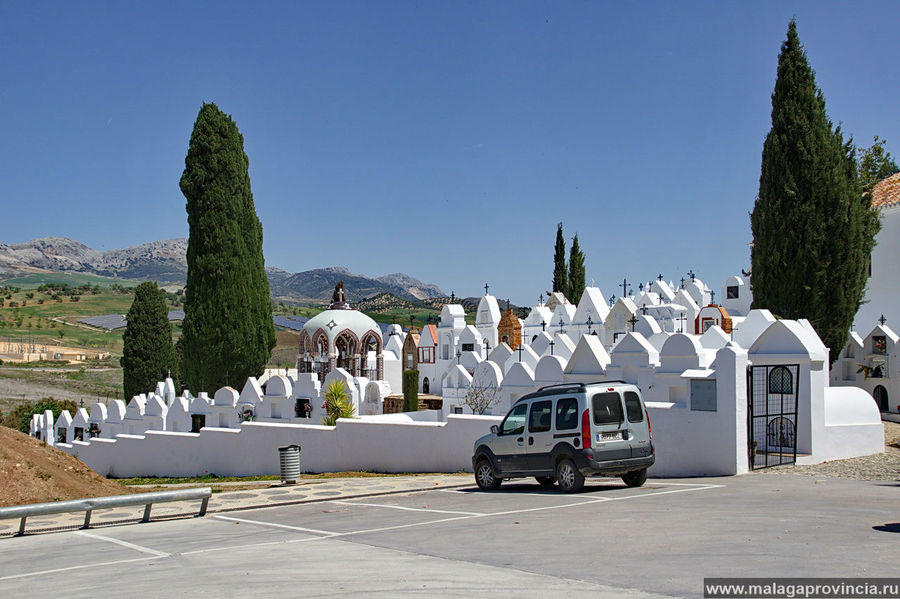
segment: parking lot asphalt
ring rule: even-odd
[[[224,511],[208,516],[0,539],[0,597],[87,597],[115,590],[137,597],[219,595],[225,597],[326,597],[362,593],[383,596],[579,596],[604,597],[701,596],[704,577],[896,577],[900,549],[900,482],[750,475],[728,478],[653,480],[640,489],[629,489],[616,479],[590,479],[584,492],[572,495],[543,489],[530,480],[505,482],[498,492],[484,493],[460,476],[460,484],[382,494],[351,494],[305,503]]]

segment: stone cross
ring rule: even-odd
[[[554,355],[554,349],[555,343],[552,339],[549,344],[550,349],[551,351],[551,355]]]
[[[488,295],[489,285],[486,283],[484,287],[485,289],[485,295]]]
[[[631,319],[628,321],[632,326],[632,332],[634,332],[635,328],[635,326],[638,321],[636,318],[636,315],[633,315]]]

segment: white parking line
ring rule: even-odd
[[[150,557],[146,557],[112,561],[51,569],[41,571],[25,573],[0,577],[0,581],[39,576],[56,573],[89,568],[105,568],[112,565],[131,563],[161,559],[164,556],[154,556]]]
[[[159,557],[170,557],[169,553],[164,552],[137,545],[126,541],[84,531],[74,531],[74,534],[108,542],[124,547]]]
[[[229,521],[252,524],[263,526],[290,530],[315,534],[330,536],[334,536],[339,533],[314,529],[287,525],[262,521],[253,520],[231,517],[220,515],[216,515],[212,518],[219,520]]]
[[[484,513],[461,511],[445,510],[426,508],[416,508],[396,505],[358,502],[354,501],[341,501],[338,500],[331,502],[336,504],[352,506],[360,506],[393,509],[407,511],[433,513],[452,514],[472,516],[481,516],[485,515]]]

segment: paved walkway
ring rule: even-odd
[[[258,488],[244,489],[238,491],[215,493],[210,500],[207,512],[214,513],[342,499],[386,495],[443,488],[470,486],[474,484],[471,474],[450,474],[446,475],[406,476],[302,480],[293,485],[284,485],[277,481],[262,481]],[[60,531],[80,528],[84,520],[84,512],[71,513],[27,518],[26,534]],[[136,506],[94,511],[91,517],[91,528],[139,521],[143,515],[144,506]],[[193,517],[198,513],[200,501],[185,501],[154,504],[151,515],[151,520]],[[19,519],[11,520],[0,520],[0,537],[11,536],[19,529]],[[173,485],[165,488],[201,487],[204,485]],[[147,490],[164,490],[157,486],[148,486]],[[249,483],[235,483],[243,486]]]

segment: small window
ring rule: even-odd
[[[201,428],[206,427],[205,420],[205,415],[191,414],[191,421],[192,425],[191,432],[195,433],[199,433]]]
[[[739,286],[726,286],[726,299],[739,299]]]
[[[499,431],[501,435],[511,435],[520,434],[524,432],[527,408],[527,404],[522,404],[514,407],[504,420]]]
[[[74,440],[80,441],[84,441],[83,440],[84,429],[81,427],[74,427],[74,431],[73,436]]]
[[[592,398],[593,418],[594,424],[598,425],[609,424],[618,424],[623,422],[623,416],[620,398],[618,393],[614,392],[596,393]]]
[[[93,438],[99,437],[100,433],[100,431],[99,427],[97,423],[91,423],[89,427],[89,435],[92,439]]]
[[[644,418],[644,414],[638,394],[632,391],[625,391],[625,402],[628,421],[632,423],[642,422]]]
[[[297,398],[295,401],[295,416],[298,418],[311,418],[312,406],[309,398]]]
[[[58,427],[57,432],[57,443],[66,443],[67,430],[63,427]]]
[[[768,379],[769,393],[774,394],[791,394],[793,390],[792,376],[790,371],[782,365],[774,368],[770,371]]]
[[[537,401],[532,404],[530,412],[529,425],[529,433],[548,432],[551,428],[551,421],[552,403],[549,399],[544,401]]]
[[[473,352],[474,350],[474,343],[464,343],[462,344],[461,345],[461,351],[466,352]]]
[[[578,424],[578,407],[576,398],[562,398],[557,402],[556,415],[556,426],[557,430],[567,430],[577,428]]]

